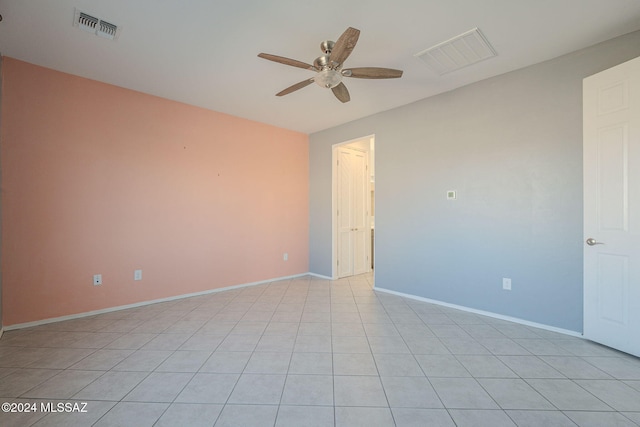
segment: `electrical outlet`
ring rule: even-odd
[[[284,261],[288,261],[288,253],[284,253],[283,255],[283,259]]]
[[[503,289],[506,290],[510,290],[512,289],[511,284],[511,279],[509,278],[503,278]]]
[[[138,281],[142,280],[142,270],[140,269],[134,271],[134,280],[136,281]]]
[[[102,275],[100,274],[95,274],[93,277],[93,286],[102,285]]]

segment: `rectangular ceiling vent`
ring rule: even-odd
[[[431,70],[440,75],[443,75],[495,56],[497,55],[495,51],[481,33],[477,27],[464,33],[416,54],[414,56],[424,61]]]
[[[113,24],[83,12],[76,9],[75,12],[73,25],[85,31],[110,40],[115,40],[119,37],[120,29],[117,25]]]

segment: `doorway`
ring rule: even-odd
[[[337,279],[371,272],[374,266],[374,199],[375,186],[374,163],[375,143],[373,135],[333,145],[332,150],[332,205],[333,209],[332,232],[332,278]]]

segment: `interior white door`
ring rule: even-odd
[[[356,151],[352,157],[353,183],[354,187],[353,198],[353,229],[354,237],[353,274],[361,274],[368,271],[368,243],[370,236],[370,230],[368,218],[368,188],[369,178],[367,170],[368,158],[368,153]]]
[[[369,235],[370,237],[368,210],[368,155],[364,152],[345,147],[339,147],[337,154],[337,202],[338,208],[337,221],[338,225],[337,270],[339,278],[369,272]]]
[[[352,167],[351,159],[353,150],[343,148],[338,149],[337,170],[337,205],[338,209],[337,213],[338,231],[337,266],[338,278],[345,277],[353,275],[353,263],[354,243],[352,203],[353,188]]]
[[[583,85],[584,203],[584,337],[589,339],[640,357],[640,57],[612,68],[586,78]]]

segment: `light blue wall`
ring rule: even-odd
[[[474,84],[402,107],[310,135],[310,268],[313,273],[331,276],[331,145],[375,133],[376,155],[376,286],[396,291],[575,331],[582,332],[582,78],[640,55],[640,31],[583,50]],[[502,291],[502,277],[512,278],[513,291]],[[446,190],[457,190],[458,200],[446,201]]]

